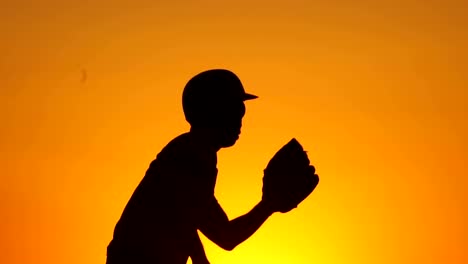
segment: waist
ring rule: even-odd
[[[185,245],[177,243],[178,244],[172,243],[175,241],[164,241],[160,239],[156,239],[151,241],[120,241],[113,239],[107,248],[107,260],[106,264],[182,264],[186,264],[189,256],[189,250]]]

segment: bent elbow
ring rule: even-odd
[[[241,243],[242,241],[238,235],[233,233],[228,230],[224,230],[224,232],[218,232],[216,236],[209,237],[213,242],[221,248],[227,251],[231,251]]]
[[[221,241],[217,241],[220,242],[216,244],[218,244],[218,246],[227,251],[231,251],[240,243],[235,243],[237,242],[233,239],[232,238],[228,239],[225,239]]]
[[[227,251],[232,251],[237,245],[233,243],[225,243],[221,245],[220,246],[220,247]]]

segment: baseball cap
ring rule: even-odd
[[[191,78],[185,86],[182,97],[183,108],[186,119],[190,122],[201,117],[211,115],[213,111],[216,111],[224,105],[228,105],[232,103],[255,99],[259,97],[258,96],[245,92],[243,85],[237,75],[230,71],[225,69],[212,69],[200,73]]]
[[[252,94],[246,93],[240,80],[237,75],[230,71],[225,69],[212,69],[199,73],[189,80],[184,89],[183,96],[186,99],[194,99],[192,100],[203,98],[214,100],[240,100],[244,101],[258,98],[258,96]]]

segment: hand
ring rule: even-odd
[[[275,210],[281,212],[287,212],[293,209],[309,195],[315,188],[318,183],[318,175],[316,175],[314,166],[310,165],[310,161],[306,152],[297,140],[293,138],[277,152],[269,162],[264,170],[263,185],[263,195],[262,199]]]
[[[303,201],[315,188],[319,182],[319,178],[317,174],[316,175],[314,166],[310,165],[304,169],[295,171],[292,176],[277,176],[273,178],[274,180],[265,182],[265,176],[264,181],[262,201],[265,205],[267,207],[274,212],[280,212],[285,213],[297,207],[299,203]]]

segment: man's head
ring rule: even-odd
[[[244,101],[257,98],[257,96],[245,93],[242,83],[236,75],[230,71],[222,69],[215,69],[202,72],[192,78],[186,85],[184,89],[182,98],[185,117],[192,127],[196,129],[199,128],[210,131],[219,145],[222,147],[228,147],[234,145],[240,134],[242,123],[242,118],[245,113],[245,108]]]

